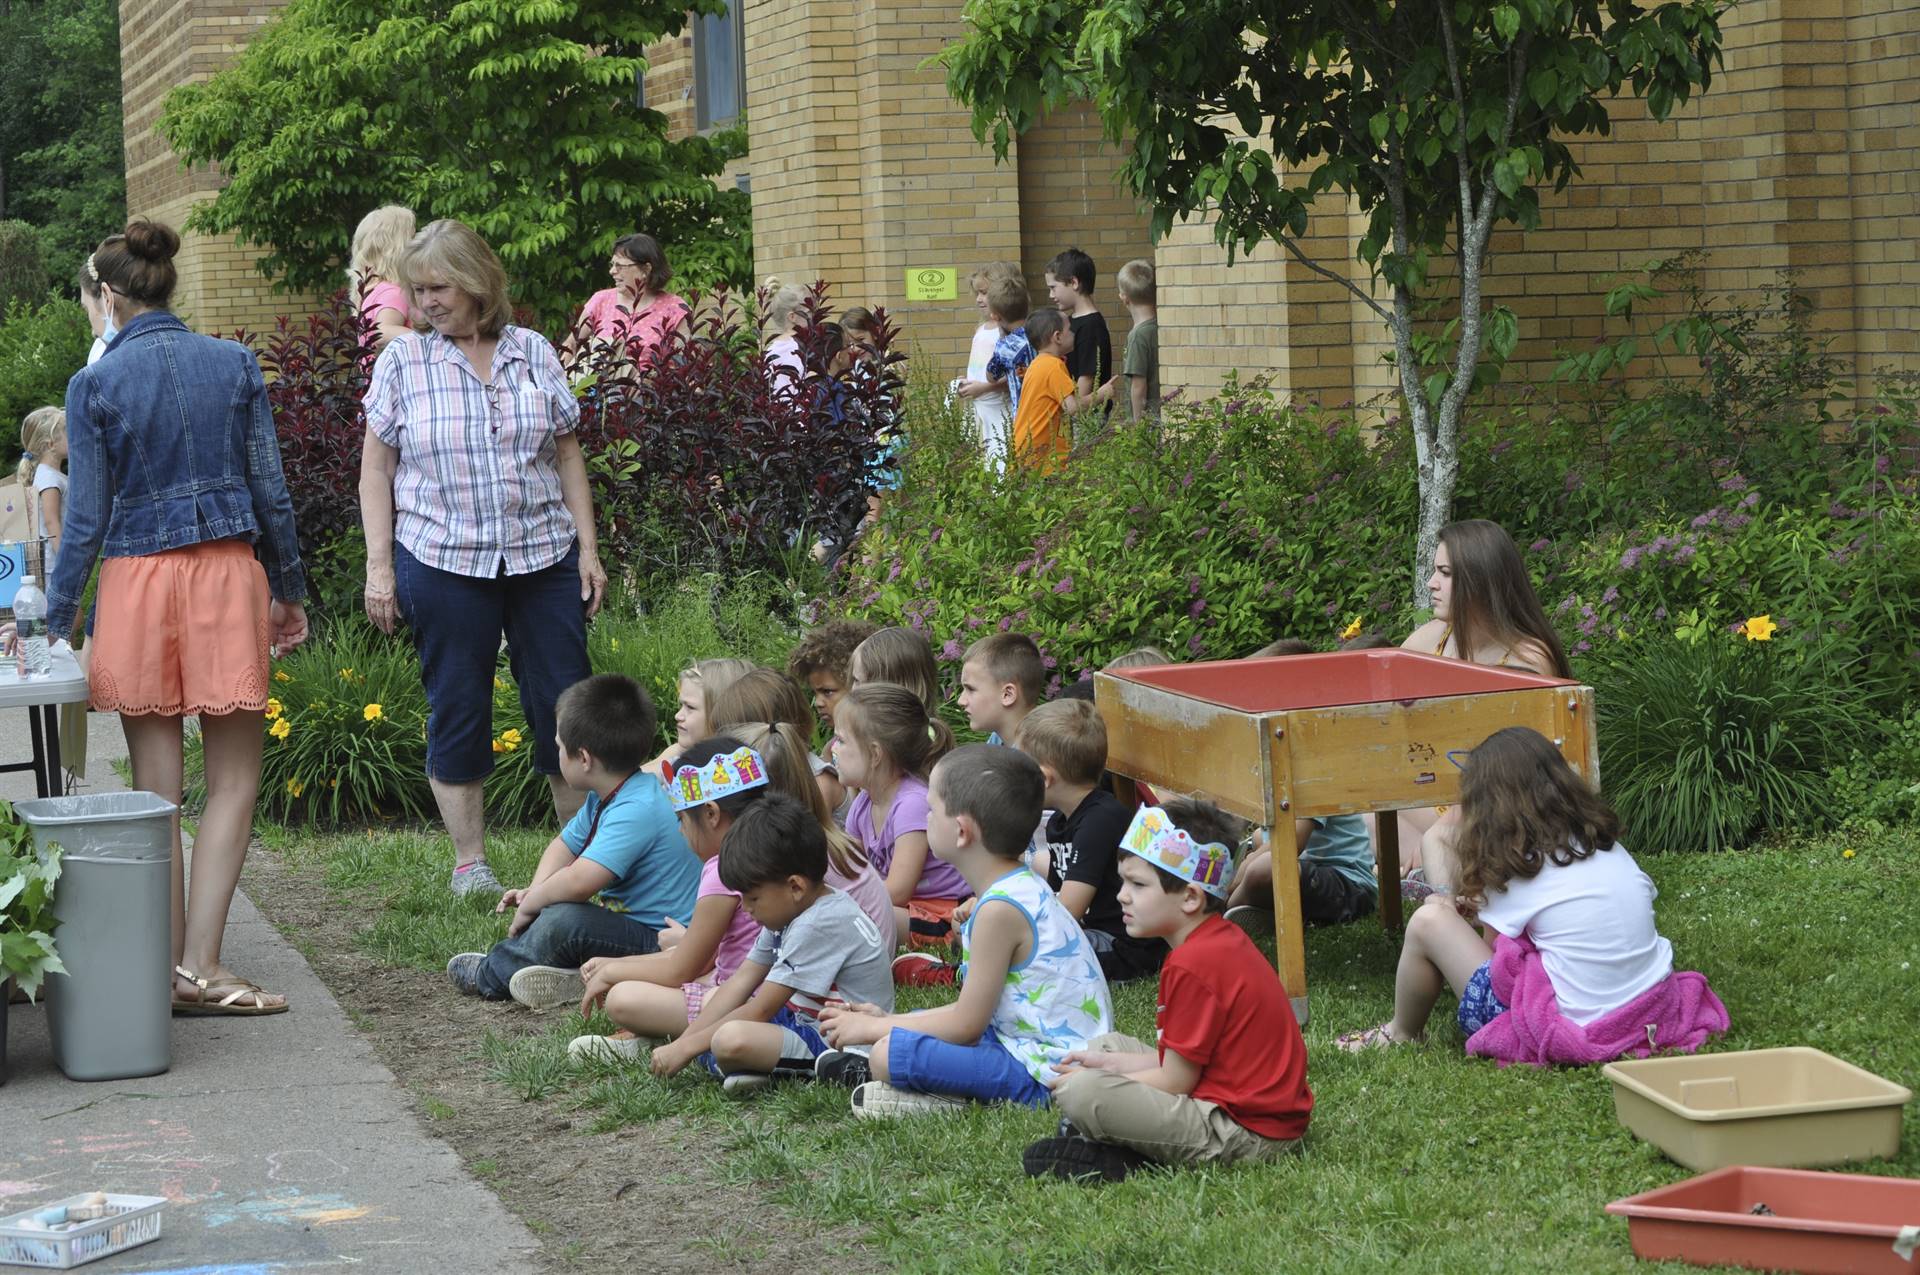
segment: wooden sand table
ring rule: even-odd
[[[1399,650],[1368,651],[1134,668],[1095,675],[1096,702],[1109,732],[1109,769],[1169,793],[1197,792],[1268,830],[1271,841],[1278,970],[1303,1025],[1309,1011],[1294,819],[1446,805],[1458,800],[1461,760],[1490,734],[1510,726],[1532,727],[1553,742],[1579,774],[1598,785],[1592,688],[1570,681]],[[1382,818],[1377,829],[1381,920],[1391,932],[1402,924],[1397,819]]]

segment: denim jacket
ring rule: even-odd
[[[291,505],[261,371],[253,353],[240,344],[194,334],[170,312],[150,311],[135,316],[121,329],[102,360],[72,376],[66,398],[70,485],[63,523],[62,547],[48,588],[50,634],[67,635],[97,556],[144,556],[212,540],[244,537],[256,544],[275,599],[303,602],[305,587]]]

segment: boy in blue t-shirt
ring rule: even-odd
[[[1295,820],[1303,921],[1310,925],[1345,924],[1369,914],[1379,901],[1372,840],[1364,817],[1344,814]],[[1238,867],[1226,919],[1254,933],[1272,933],[1273,911],[1271,854],[1261,831],[1256,847]]]
[[[656,733],[656,716],[646,693],[631,679],[613,673],[586,678],[564,692],[555,709],[562,778],[571,786],[588,792],[581,809],[546,849],[528,888],[505,891],[495,910],[514,912],[507,937],[488,952],[462,952],[449,960],[447,974],[457,990],[496,1001],[511,998],[535,1010],[578,1002],[582,992],[578,968],[593,957],[645,954],[659,950],[659,936],[669,919],[683,925],[691,921],[702,864],[687,845],[663,785],[652,775],[638,773]],[[626,909],[620,913],[591,901],[603,893]]]

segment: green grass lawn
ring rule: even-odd
[[[536,1020],[512,1005],[500,1007],[500,1029],[474,1045],[500,1081],[524,1097],[590,1113],[598,1130],[692,1114],[728,1149],[727,1168],[797,1212],[863,1227],[895,1265],[922,1270],[1215,1270],[1622,1271],[1635,1267],[1623,1223],[1602,1213],[1606,1201],[1690,1176],[1619,1127],[1599,1069],[1541,1071],[1466,1059],[1445,998],[1427,1045],[1353,1057],[1332,1048],[1335,1034],[1387,1016],[1397,947],[1371,922],[1310,934],[1313,1019],[1307,1032],[1316,1109],[1303,1156],[1265,1167],[1146,1174],[1102,1190],[1025,1180],[1018,1165],[1023,1144],[1052,1132],[1052,1116],[1004,1108],[898,1123],[853,1121],[844,1091],[796,1085],[738,1104],[693,1070],[664,1083],[631,1069],[569,1063],[564,1044],[586,1027],[570,1012]],[[1659,919],[1682,967],[1704,970],[1731,1012],[1732,1030],[1712,1050],[1812,1044],[1915,1089],[1920,1077],[1920,830],[1869,837],[1840,836],[1757,852],[1644,860],[1660,888]],[[367,912],[363,943],[383,963],[438,969],[452,951],[483,947],[504,932],[504,919],[447,896],[445,840],[407,832],[331,836],[280,833],[269,844],[299,858],[320,857],[330,886]],[[493,862],[509,884],[527,878],[547,837],[520,835],[497,841]],[[1151,1039],[1154,988],[1136,984],[1116,992],[1120,1029]],[[1902,1156],[1858,1170],[1920,1177],[1920,1113],[1909,1105]]]

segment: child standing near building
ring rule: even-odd
[[[969,360],[965,374],[953,383],[952,390],[968,407],[988,464],[997,470],[1003,468],[1012,409],[1007,382],[991,380],[987,368],[1004,333],[990,311],[989,291],[998,278],[1019,278],[1019,268],[1011,263],[995,261],[974,271],[969,281],[981,321],[972,338]]]
[[[1154,268],[1151,262],[1138,258],[1123,266],[1117,276],[1118,290],[1133,322],[1126,341],[1122,372],[1101,386],[1098,397],[1107,401],[1119,399],[1127,404],[1130,419],[1137,420],[1157,414],[1161,396],[1158,350],[1156,288]]]
[[[1312,1110],[1305,1046],[1288,998],[1272,967],[1248,938],[1222,917],[1232,873],[1231,822],[1209,803],[1182,798],[1137,811],[1122,843],[1120,902],[1130,935],[1163,939],[1172,948],[1161,971],[1156,1022],[1157,1048],[1118,1034],[1103,1036],[1064,1060],[1052,1096],[1063,1117],[1060,1135],[1031,1144],[1022,1157],[1027,1173],[1079,1180],[1118,1180],[1145,1163],[1222,1163],[1270,1159],[1299,1145]]]
[[[529,887],[504,891],[496,910],[513,912],[507,938],[487,952],[460,952],[447,963],[448,978],[459,991],[492,1000],[514,999],[536,1010],[573,1002],[580,991],[579,968],[592,957],[642,954],[658,950],[660,933],[670,921],[685,925],[693,915],[701,866],[684,839],[661,783],[637,772],[656,729],[652,704],[639,684],[619,674],[600,674],[576,683],[560,696],[555,711],[562,777],[569,786],[588,793],[579,811],[546,849]],[[602,892],[623,905],[621,913],[590,901]]]
[[[1010,742],[1023,719],[1036,708],[1044,692],[1047,675],[1043,657],[1034,641],[1024,634],[994,633],[969,645],[963,658],[957,705],[966,714],[970,728],[988,735],[987,742],[997,744]]]
[[[1007,391],[1009,415],[1017,411],[1022,392],[1024,375],[1034,356],[1035,350],[1023,326],[1029,317],[1031,303],[1025,281],[1016,275],[995,280],[988,288],[989,314],[1000,330],[1001,336],[986,367],[986,385],[1004,382]],[[971,385],[962,388],[962,397],[976,397],[987,392],[985,388],[973,390]]]
[[[1110,1029],[1113,1011],[1105,979],[1081,929],[1046,884],[1020,862],[1041,808],[1044,779],[1032,759],[1005,747],[982,744],[960,748],[941,761],[932,775],[929,834],[936,851],[958,867],[980,899],[963,932],[962,986],[955,1003],[919,1013],[894,1016],[878,1005],[852,1003],[823,1012],[822,1025],[834,1048],[815,1064],[821,1079],[853,1086],[852,1107],[856,1117],[888,1117],[917,1112],[957,1110],[969,1100],[1043,1106],[1058,1063]]]
[[[46,542],[41,576],[44,580],[51,572],[61,537],[63,504],[69,481],[64,469],[67,459],[66,414],[62,408],[47,405],[28,413],[21,424],[23,456],[16,473],[16,482],[29,492],[29,535]]]
[[[1102,784],[1107,756],[1107,734],[1103,718],[1091,702],[1069,698],[1038,706],[1021,724],[1013,743],[1040,766],[1045,782],[1044,805],[1052,812],[1045,829],[1047,851],[1043,874],[1070,914],[1081,923],[1110,984],[1155,974],[1167,952],[1166,944],[1158,935],[1137,940],[1126,929],[1119,900],[1121,843],[1133,813]]]
[[[837,999],[891,1007],[893,992],[886,951],[873,924],[850,897],[827,884],[828,855],[826,837],[812,813],[785,793],[773,793],[748,809],[728,829],[720,854],[720,878],[763,929],[735,975],[708,995],[697,1018],[677,1040],[652,1050],[651,1071],[669,1077],[704,1055],[709,1070],[722,1077],[727,1091],[735,1094],[765,1087],[779,1074],[809,1075],[815,1058],[827,1049],[818,1024],[822,1008]]]
[[[1043,307],[1028,317],[1026,331],[1036,353],[1022,386],[1014,418],[1012,455],[1017,462],[1045,473],[1058,469],[1072,445],[1065,424],[1065,414],[1075,390],[1066,360],[1075,347],[1075,335],[1060,311]]]
[[[1076,413],[1092,403],[1097,390],[1112,377],[1111,331],[1093,299],[1096,280],[1095,264],[1090,256],[1077,248],[1070,248],[1054,257],[1045,268],[1050,301],[1069,319],[1074,339],[1066,352],[1067,369],[1073,381],[1073,391],[1066,404],[1067,414]]]

